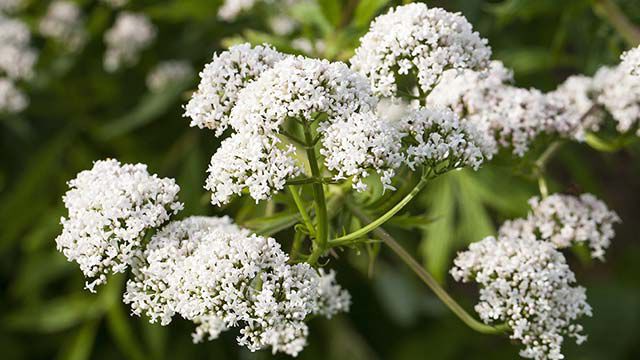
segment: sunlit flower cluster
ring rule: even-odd
[[[191,77],[194,71],[190,63],[182,60],[169,60],[160,63],[152,69],[147,76],[146,81],[147,86],[151,91],[156,92],[162,91],[171,85],[177,82],[181,82]]]
[[[507,222],[500,228],[500,234],[507,237],[522,236],[527,233],[533,234],[539,239],[550,242],[554,246],[560,249],[569,247],[578,244],[584,244],[590,248],[592,257],[604,260],[605,251],[609,246],[615,234],[613,225],[621,220],[615,212],[608,209],[606,205],[591,194],[583,194],[578,197],[569,195],[555,194],[541,200],[536,197],[529,200],[532,209],[527,218]]]
[[[88,281],[86,287],[93,292],[96,286],[104,283],[109,272],[124,272],[141,250],[146,232],[167,222],[171,215],[182,209],[182,205],[177,199],[179,188],[173,179],[157,177],[148,173],[146,165],[140,164],[121,164],[116,160],[111,159],[95,162],[93,168],[79,173],[75,179],[69,181],[70,190],[62,197],[68,212],[68,218],[62,218],[63,232],[56,238],[57,248],[71,261],[77,262]]]
[[[289,259],[274,239],[254,235],[232,224],[228,218],[191,217],[181,221],[170,223],[153,237],[134,271],[134,278],[128,282],[124,301],[131,304],[133,312],[138,315],[147,315],[152,322],[159,321],[164,325],[168,324],[176,313],[198,325],[192,337],[195,342],[217,338],[221,332],[234,327],[240,327],[238,343],[254,351],[270,347],[273,353],[282,352],[296,357],[306,344],[308,328],[305,322],[307,317],[316,314],[330,317],[349,308],[350,296],[335,283],[335,272],[316,271],[307,264],[291,265],[287,263]]]
[[[623,54],[621,58],[621,67],[626,70],[630,74],[636,76],[640,76],[640,46],[627,51]]]
[[[25,109],[28,104],[28,100],[24,94],[17,88],[13,82],[8,79],[4,78],[0,78],[0,113],[16,113],[21,111]]]
[[[80,8],[76,3],[66,0],[56,0],[49,5],[46,13],[39,23],[39,31],[44,36],[54,39],[71,51],[75,51],[84,45],[87,35],[84,29],[84,21]]]
[[[623,133],[634,129],[640,135],[640,129],[637,129],[640,118],[640,83],[637,76],[633,76],[628,73],[623,66],[619,65],[614,67],[601,67],[594,76],[593,82],[594,90],[597,96],[597,102],[603,106],[611,115],[617,123],[617,130]]]
[[[254,80],[261,74],[272,67],[277,62],[284,59],[285,55],[278,52],[268,45],[252,47],[248,44],[241,44],[232,47],[227,51],[214,55],[213,60],[205,66],[204,70],[200,74],[201,81],[198,86],[198,90],[194,93],[185,107],[185,116],[191,118],[191,126],[211,129],[215,131],[216,136],[220,136],[228,126],[229,120],[229,114],[237,102],[239,92],[250,82]]]
[[[586,301],[585,289],[575,285],[575,275],[568,266],[564,257],[550,242],[542,241],[530,236],[517,237],[501,236],[498,238],[490,237],[470,245],[468,250],[458,254],[450,274],[458,281],[468,282],[475,281],[480,285],[480,300],[475,309],[483,321],[488,324],[506,323],[510,329],[510,337],[522,343],[524,347],[519,353],[522,357],[540,360],[554,360],[565,359],[560,350],[565,336],[573,337],[578,344],[587,339],[582,333],[583,327],[575,322],[584,315],[591,316],[591,308]]]
[[[142,14],[128,12],[124,11],[119,13],[112,27],[104,34],[104,40],[107,47],[104,57],[104,66],[107,71],[111,72],[116,71],[122,67],[134,65],[138,61],[141,51],[150,46],[156,36],[156,28],[146,16]]]
[[[425,96],[440,82],[443,72],[450,69],[461,70],[466,69],[483,70],[488,64],[491,53],[486,40],[481,38],[478,33],[473,31],[471,24],[460,14],[448,12],[439,8],[427,8],[426,4],[416,3],[391,9],[387,14],[378,17],[372,22],[369,32],[361,38],[361,43],[350,61],[353,69],[368,77],[375,93],[385,96],[398,96],[402,94],[413,94],[416,86],[419,96]]]
[[[32,77],[35,63],[37,59],[37,52],[30,47],[31,34],[26,24],[16,19],[6,17],[0,14],[0,76],[5,76],[15,80],[24,79],[28,79]]]

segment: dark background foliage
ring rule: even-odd
[[[120,300],[125,277],[115,277],[95,295],[83,290],[82,273],[55,250],[55,236],[60,232],[59,217],[65,214],[61,201],[66,181],[97,159],[114,156],[124,162],[146,162],[154,173],[178,178],[186,208],[182,215],[233,213],[241,224],[260,208],[243,199],[224,209],[212,207],[202,187],[209,158],[219,143],[209,132],[190,128],[180,111],[197,79],[177,84],[160,93],[148,93],[143,83],[148,70],[161,59],[189,59],[198,70],[210,59],[212,53],[238,41],[269,42],[288,52],[291,40],[270,34],[265,19],[282,9],[262,4],[232,24],[215,19],[219,1],[203,0],[132,1],[127,9],[145,12],[159,28],[158,40],[135,67],[111,75],[102,70],[103,35],[116,14],[91,0],[79,1],[86,13],[92,40],[79,55],[68,55],[37,36],[34,42],[41,51],[37,77],[28,87],[32,105],[21,115],[0,117],[0,357],[6,359],[270,359],[268,351],[252,354],[235,346],[232,332],[206,344],[191,344],[191,324],[179,320],[166,327],[148,324],[144,319],[132,318]],[[354,295],[352,312],[330,320],[313,320],[309,344],[300,359],[514,359],[518,347],[505,338],[477,334],[463,325],[395,257],[383,248],[372,270],[367,250],[343,252],[330,265],[338,269],[340,282]],[[583,321],[590,340],[582,346],[566,345],[567,359],[640,359],[640,245],[636,238],[640,200],[640,148],[637,141],[613,153],[599,152],[583,144],[566,144],[550,164],[551,190],[575,193],[588,190],[599,196],[624,219],[605,263],[585,261],[577,252],[567,254],[580,283],[587,287],[594,317]],[[550,90],[571,74],[592,74],[600,65],[617,63],[620,53],[629,47],[602,6],[609,1],[581,0],[428,1],[428,5],[462,12],[493,47],[495,57],[514,69],[518,85]],[[536,193],[536,183],[518,172],[518,163],[498,161],[477,172],[460,171],[437,180],[407,209],[404,222],[389,226],[469,310],[475,302],[476,291],[471,287],[453,284],[446,272],[456,251],[490,233],[505,219],[525,215],[527,199]],[[303,37],[325,39],[325,58],[347,60],[373,16],[398,3],[384,0],[343,1],[319,0],[316,5],[296,10]],[[614,2],[630,20],[640,25],[640,1],[619,0]],[[33,1],[22,16],[32,24],[45,11],[48,1]],[[277,237],[286,245],[291,235],[282,231]]]

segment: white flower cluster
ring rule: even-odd
[[[461,70],[466,69],[482,70],[488,65],[491,52],[486,40],[481,38],[478,33],[473,31],[471,24],[460,14],[448,12],[438,8],[428,9],[425,4],[415,3],[391,9],[387,14],[379,16],[372,22],[369,32],[361,38],[361,44],[350,61],[353,68],[369,78],[375,93],[388,97],[395,96],[402,92],[413,93],[413,86],[417,86],[419,94],[426,95],[439,83],[444,72],[449,69]],[[403,78],[410,77],[414,79],[407,84],[403,84]]]
[[[427,165],[438,173],[456,168],[467,166],[477,169],[486,157],[491,158],[493,151],[491,143],[486,143],[483,137],[473,125],[467,122],[461,122],[457,114],[446,108],[440,109],[420,108],[413,111],[405,118],[404,130],[411,135],[414,141],[407,149],[406,162],[411,169],[415,169],[417,165]]]
[[[39,27],[40,33],[44,36],[54,39],[71,51],[77,51],[83,46],[87,38],[87,34],[84,28],[84,21],[80,8],[76,3],[66,0],[56,0],[50,4],[44,17],[40,20]]]
[[[252,8],[258,0],[225,0],[222,6],[218,10],[217,14],[219,18],[228,21],[232,21],[236,19],[241,13],[246,11]]]
[[[586,301],[585,288],[575,285],[575,275],[568,266],[564,257],[551,243],[537,240],[533,237],[512,237],[502,236],[497,239],[492,236],[470,245],[469,250],[458,254],[450,274],[457,280],[465,282],[474,281],[480,285],[480,301],[475,308],[482,320],[488,324],[506,323],[511,331],[511,338],[522,343],[524,347],[519,353],[522,357],[540,360],[554,360],[565,359],[560,350],[565,336],[574,337],[579,344],[587,338],[582,334],[583,328],[574,322],[583,315],[591,316],[591,308]]]
[[[594,90],[597,96],[597,102],[603,106],[611,115],[617,123],[617,130],[622,133],[634,129],[639,136],[640,134],[640,129],[637,129],[640,118],[640,82],[637,76],[633,76],[628,73],[623,66],[619,65],[615,67],[601,67],[596,73],[593,79],[593,84]]]
[[[57,247],[69,260],[77,262],[88,281],[86,286],[90,291],[94,291],[95,286],[104,283],[109,272],[124,272],[141,250],[144,236],[149,229],[160,226],[181,209],[183,205],[176,199],[180,188],[173,179],[160,178],[147,172],[146,164],[121,164],[116,160],[110,159],[95,162],[92,169],[80,172],[77,177],[69,182],[70,189],[62,199],[69,213],[68,218],[62,218],[63,232],[56,239]]]
[[[160,63],[151,70],[147,76],[146,81],[147,87],[153,92],[158,92],[163,90],[175,82],[180,82],[191,77],[193,74],[193,68],[188,61],[180,60],[169,60]]]
[[[134,314],[150,316],[151,322],[159,321],[164,325],[169,324],[176,313],[198,325],[193,335],[194,342],[217,338],[221,332],[233,327],[241,327],[237,341],[242,346],[246,346],[252,351],[269,348],[275,353],[280,352],[296,356],[306,344],[308,329],[305,320],[310,316],[318,314],[330,317],[349,308],[350,296],[335,283],[335,272],[318,272],[306,264],[291,265],[287,263],[289,259],[274,239],[254,235],[232,224],[228,218],[191,217],[181,221],[170,223],[152,238],[139,263],[134,269],[134,278],[128,282],[124,302],[130,303]]]
[[[0,14],[0,76],[5,76],[13,80],[28,79],[32,77],[35,63],[37,59],[37,53],[29,46],[31,38],[31,34],[26,24],[19,20],[6,17]]]
[[[5,78],[0,78],[0,113],[16,113],[21,111],[26,108],[28,104],[28,100],[24,94],[17,88],[13,82]]]
[[[99,0],[103,3],[115,9],[116,8],[120,8],[128,4],[129,0]]]
[[[211,200],[214,205],[226,204],[235,195],[240,195],[244,189],[248,189],[250,196],[258,201],[270,198],[271,194],[284,188],[286,180],[300,174],[301,169],[298,163],[292,156],[295,152],[295,148],[291,145],[283,144],[278,138],[252,134],[244,132],[234,134],[223,141],[216,153],[212,156],[208,170],[209,175],[205,184],[205,188],[211,191]]]
[[[636,76],[640,76],[640,46],[637,47],[626,52],[621,56],[621,64],[622,68],[626,70],[630,74]]]
[[[119,13],[113,26],[105,32],[104,38],[107,48],[104,58],[104,66],[107,71],[112,72],[117,70],[124,66],[130,66],[135,64],[138,60],[141,51],[150,46],[156,36],[156,28],[145,15],[125,11]]]
[[[237,102],[239,92],[250,82],[254,80],[261,74],[272,67],[277,62],[284,59],[285,55],[276,51],[268,45],[252,47],[246,43],[231,47],[228,51],[214,55],[212,62],[208,63],[200,74],[201,80],[196,91],[186,106],[184,116],[191,118],[191,126],[211,129],[215,131],[216,136],[220,136],[228,126],[229,120],[229,114]]]
[[[606,205],[591,194],[583,194],[578,197],[569,195],[555,194],[541,200],[536,197],[529,200],[532,210],[526,219],[520,219],[506,222],[500,229],[500,234],[505,237],[526,236],[523,234],[533,234],[539,239],[550,242],[554,247],[560,249],[583,243],[591,249],[591,257],[604,260],[605,250],[610,246],[611,240],[615,235],[613,225],[621,220],[616,213],[608,209]]]

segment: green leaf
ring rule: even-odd
[[[479,191],[480,185],[475,178],[465,171],[461,171],[456,174],[458,183],[457,192],[457,203],[459,204],[460,220],[460,225],[458,229],[459,239],[467,243],[477,241],[487,236],[495,233],[495,229],[484,205]]]
[[[364,29],[368,27],[372,20],[378,13],[379,11],[389,3],[389,0],[368,0],[364,1],[359,1],[358,5],[356,8],[353,21],[352,23],[358,28]]]
[[[325,18],[335,27],[338,27],[341,21],[342,15],[342,10],[340,5],[340,1],[336,0],[318,0],[319,5]]]
[[[58,356],[58,360],[86,360],[90,359],[95,339],[98,326],[98,320],[85,323],[76,333],[68,345],[64,346]]]
[[[146,359],[145,353],[140,346],[140,342],[136,337],[133,330],[130,325],[131,322],[124,311],[122,303],[116,300],[109,308],[107,312],[107,322],[109,330],[116,344],[126,357],[131,360],[142,360]]]

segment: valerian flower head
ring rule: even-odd
[[[54,39],[70,51],[77,51],[83,46],[87,38],[87,34],[84,28],[84,20],[79,6],[73,2],[65,0],[56,0],[50,4],[45,15],[39,22],[39,31],[43,36]]]
[[[639,46],[624,53],[621,57],[621,67],[628,72],[628,73],[637,77],[640,76],[640,46]]]
[[[412,170],[424,164],[438,173],[466,166],[476,169],[481,165],[485,158],[490,158],[493,151],[490,143],[485,142],[484,138],[473,125],[467,122],[461,122],[457,114],[447,108],[438,109],[420,108],[413,111],[404,119],[403,130],[407,132],[413,141],[406,150],[406,163]]]
[[[27,107],[29,101],[22,91],[16,87],[13,81],[7,78],[0,77],[0,113],[17,113],[23,110]]]
[[[104,56],[104,66],[107,71],[112,72],[116,71],[123,67],[135,65],[138,61],[141,52],[152,44],[155,39],[157,30],[151,22],[145,15],[124,11],[119,13],[112,27],[105,32],[104,39],[107,49]]]
[[[221,332],[233,327],[240,327],[239,344],[247,347],[252,351],[269,348],[274,352],[283,352],[293,356],[297,355],[306,344],[308,329],[305,321],[308,316],[317,314],[330,317],[338,312],[348,311],[350,296],[335,283],[335,272],[318,272],[306,264],[291,265],[287,263],[289,259],[274,239],[254,235],[232,224],[228,218],[191,217],[168,225],[154,236],[134,272],[134,278],[128,282],[124,301],[131,304],[134,314],[149,316],[152,322],[159,321],[166,326],[176,313],[198,325],[193,335],[194,342],[217,338]]]
[[[434,86],[440,82],[443,72],[450,69],[460,70],[467,69],[482,70],[488,65],[491,52],[486,40],[473,30],[472,26],[461,14],[448,12],[438,8],[428,9],[425,4],[417,3],[397,7],[378,17],[372,22],[369,32],[361,38],[361,43],[350,61],[353,69],[365,75],[370,81],[375,93],[386,97],[397,96],[399,92],[412,92],[414,88],[402,88],[402,79],[409,76],[414,78],[410,86],[417,86],[420,94],[428,94]]]
[[[37,58],[37,52],[29,46],[31,34],[26,24],[19,20],[6,17],[0,13],[0,75],[4,75],[14,80],[27,79],[33,77],[34,68]]]
[[[560,350],[565,336],[574,337],[577,343],[581,343],[587,338],[582,334],[583,328],[575,321],[584,315],[591,316],[591,308],[586,301],[585,288],[575,285],[575,276],[568,266],[564,257],[551,243],[538,240],[534,236],[514,237],[503,236],[498,238],[488,237],[469,246],[469,250],[459,253],[450,274],[457,280],[465,282],[475,281],[480,286],[480,302],[475,306],[475,310],[486,324],[506,323],[510,329],[510,337],[522,343],[524,347],[520,352],[521,357],[539,360],[554,360],[565,359]]]
[[[586,193],[578,197],[570,195],[555,194],[541,200],[537,196],[529,200],[531,211],[526,219],[521,219],[507,222],[500,228],[500,234],[508,237],[519,236],[528,233],[534,234],[538,239],[550,242],[554,246],[559,249],[570,247],[576,244],[584,244],[590,248],[592,257],[603,260],[605,252],[615,235],[613,225],[621,220],[618,215],[607,207],[605,203],[599,200],[591,194]]]
[[[272,67],[276,63],[284,59],[286,55],[280,53],[267,45],[252,47],[249,43],[232,46],[228,51],[213,55],[213,60],[205,66],[204,70],[200,74],[201,80],[196,91],[186,106],[184,116],[191,118],[191,126],[214,130],[216,136],[220,136],[228,126],[230,112],[238,100],[239,92],[250,82],[254,80],[261,74]]]
[[[173,179],[159,177],[148,173],[146,165],[140,164],[121,164],[116,160],[111,159],[95,162],[92,169],[80,172],[75,179],[69,181],[70,189],[63,198],[69,217],[60,219],[64,230],[56,239],[57,247],[69,260],[77,262],[83,273],[88,279],[86,287],[93,292],[95,286],[104,283],[109,272],[117,273],[124,272],[141,250],[143,239],[148,230],[160,226],[181,209],[182,205],[177,198],[179,187]]]
[[[593,82],[592,78],[586,76],[576,75],[568,78],[555,90],[546,94],[547,110],[548,115],[547,124],[547,132],[555,132],[562,136],[574,139],[582,142],[587,131],[597,131],[604,118],[602,112],[597,109],[597,106],[593,98]]]
[[[630,75],[621,65],[614,67],[601,67],[596,73],[594,77],[594,88],[597,98],[597,102],[601,104],[611,115],[617,123],[617,130],[622,133],[635,129],[637,134],[640,135],[640,129],[637,129],[640,118],[640,83],[637,76]]]
[[[189,62],[184,60],[167,60],[156,65],[148,74],[146,80],[147,87],[153,92],[158,92],[163,90],[175,82],[181,82],[192,77],[194,72],[193,68]]]
[[[282,143],[276,136],[257,135],[244,132],[234,134],[223,141],[221,145],[211,159],[208,171],[209,175],[206,181],[205,188],[211,191],[211,202],[216,205],[227,203],[235,195],[240,195],[246,188],[253,199],[258,201],[270,198],[272,193],[283,189],[287,180],[299,174],[301,169],[298,163],[292,155],[296,152],[294,146]]]

